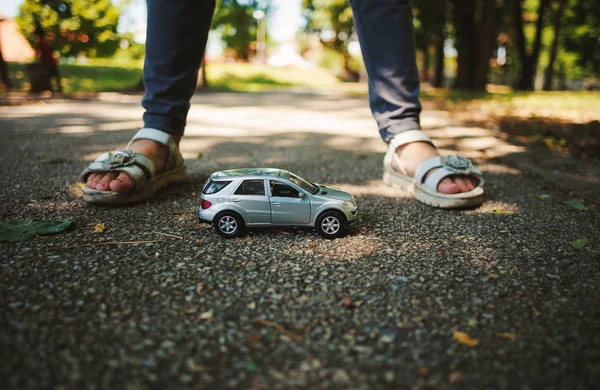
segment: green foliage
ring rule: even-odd
[[[357,78],[357,71],[358,67],[348,50],[348,45],[352,40],[354,33],[354,24],[352,11],[347,0],[303,0],[302,5],[305,11],[304,15],[307,21],[306,30],[311,33],[319,33],[322,45],[326,48],[340,54],[343,59],[343,63],[344,71],[347,73],[346,77]]]
[[[564,48],[573,53],[577,53],[577,64],[583,68],[588,73],[593,73],[595,76],[600,77],[600,0],[572,0],[567,3],[565,15],[564,27],[563,34]]]
[[[221,38],[227,48],[233,52],[236,58],[247,61],[252,53],[252,45],[257,39],[257,22],[252,13],[257,10],[266,10],[266,2],[259,0],[218,0],[213,20],[213,29],[218,30],[221,34]],[[265,23],[264,19],[261,23]]]
[[[25,0],[21,6],[17,22],[21,32],[33,47],[37,47],[37,40],[35,34],[35,27],[38,23],[45,33],[45,38],[62,57],[76,57],[82,54],[88,57],[110,57],[116,52],[119,46],[120,39],[117,32],[118,20],[121,14],[121,9],[113,5],[111,0]],[[127,2],[122,1],[121,5]]]

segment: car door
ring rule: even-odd
[[[231,197],[231,202],[238,205],[245,213],[247,221],[246,221],[248,225],[259,224],[269,224],[271,217],[269,198],[266,194],[265,187],[265,180],[261,179],[251,179],[242,181]]]
[[[271,195],[270,197],[271,213],[271,223],[284,225],[307,224],[310,222],[310,216],[311,206],[308,197],[300,190],[286,183],[275,180],[270,180],[269,183]]]

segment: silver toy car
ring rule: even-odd
[[[348,223],[357,217],[357,206],[352,195],[341,190],[312,183],[286,170],[271,168],[245,168],[220,171],[212,174],[203,187],[198,215],[199,222],[212,223],[218,234],[227,238],[237,237],[245,231],[247,227],[272,226],[306,226],[315,227],[316,231],[326,238],[331,239],[343,236],[347,231]]]

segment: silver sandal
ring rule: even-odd
[[[155,192],[172,184],[183,182],[187,180],[187,176],[183,158],[172,135],[156,129],[144,128],[139,131],[132,139],[126,149],[120,149],[112,153],[105,153],[89,165],[81,174],[83,197],[84,201],[95,204],[109,204],[118,205],[134,203],[149,199]],[[101,191],[93,189],[87,186],[86,181],[90,174],[97,172],[105,173],[109,171],[118,172],[125,172],[133,179],[134,187],[132,191],[125,193],[110,191]],[[168,152],[164,170],[157,174],[154,164],[149,158],[130,149],[131,142],[137,139],[148,139],[166,145]]]
[[[441,156],[432,157],[422,162],[416,170],[414,177],[409,176],[403,167],[397,155],[396,150],[399,146],[414,142],[427,142],[433,145],[431,139],[420,130],[414,130],[401,133],[397,135],[390,141],[388,149],[384,159],[384,169],[383,182],[398,187],[414,195],[417,200],[429,205],[440,208],[466,208],[480,206],[483,202],[483,186],[484,182],[481,172],[475,168],[470,160],[458,155],[445,157]],[[477,185],[472,191],[456,194],[444,194],[437,191],[438,184],[445,178],[452,175],[467,175],[477,179]]]

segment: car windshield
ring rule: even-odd
[[[295,184],[306,191],[310,192],[311,194],[315,194],[319,191],[319,187],[316,185],[307,181],[304,179],[294,174],[290,173],[286,173],[281,176],[286,179]]]

